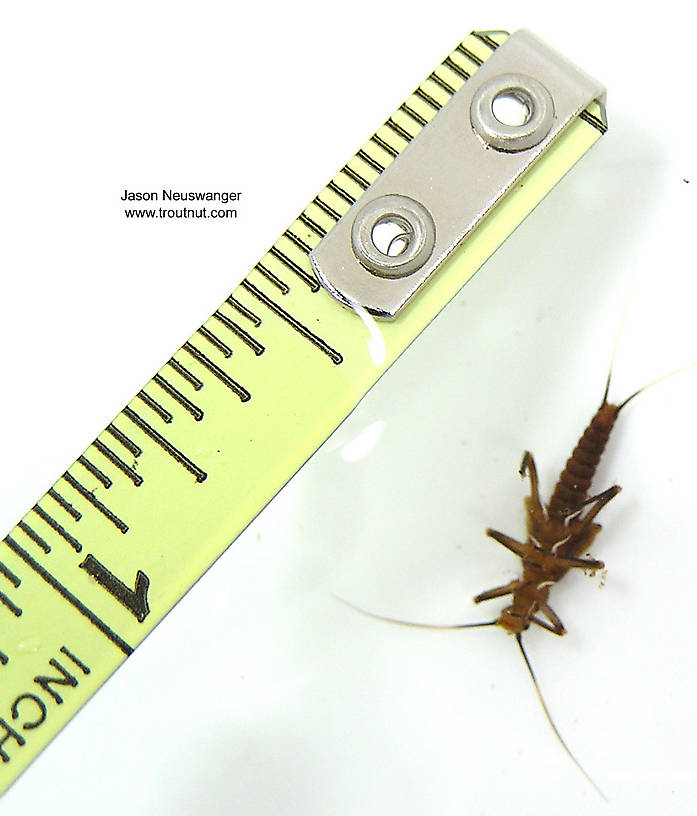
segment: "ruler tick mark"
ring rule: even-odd
[[[136,396],[142,401],[161,418],[167,425],[173,421],[173,415],[168,411],[153,398],[142,389]]]
[[[405,103],[400,106],[400,110],[404,113],[423,128],[428,122],[424,118]]]
[[[4,543],[48,584],[54,589],[81,614],[86,618],[128,657],[134,649],[130,646],[62,584],[9,536],[4,539]]]
[[[334,181],[330,181],[326,187],[350,205],[355,204],[356,198],[354,197]],[[381,141],[375,134],[372,138],[378,145]]]
[[[413,135],[400,125],[391,117],[384,123],[387,127],[408,143],[412,141],[414,137]]]
[[[143,477],[125,463],[106,445],[98,439],[93,442],[93,446],[116,467],[128,477],[137,488],[143,484]]]
[[[261,326],[262,322],[260,318],[250,310],[244,306],[231,295],[227,298],[226,302],[234,309],[249,320],[257,328]]]
[[[201,421],[204,416],[204,411],[193,403],[160,374],[156,374],[153,381],[177,402],[184,407],[186,411],[192,415],[196,421]]]
[[[341,219],[341,214],[336,211],[329,205],[317,196],[314,198],[312,203],[314,204],[322,211],[332,219],[337,222]]]
[[[22,614],[22,609],[15,605],[4,593],[0,592],[0,603],[6,607],[15,617],[20,617]]]
[[[124,534],[128,532],[129,527],[100,501],[83,485],[68,472],[63,473],[63,479],[71,486],[97,510]]]
[[[283,320],[302,336],[319,349],[330,358],[335,365],[342,363],[343,359],[342,355],[287,312],[255,286],[246,280],[243,280],[240,285],[259,301],[265,305],[279,317]]]
[[[497,49],[500,45],[494,39],[487,35],[483,32],[472,32],[472,36],[476,38],[481,42],[489,47],[493,51]]]
[[[441,63],[458,76],[466,81],[470,78],[471,74],[464,69],[460,66],[449,56]]]
[[[79,553],[82,549],[82,545],[55,520],[37,504],[32,508],[34,512],[55,531],[59,535],[66,540],[75,551]]]
[[[90,461],[83,455],[78,458],[77,462],[87,470],[108,490],[112,485],[112,480],[108,477]]]
[[[443,107],[432,96],[419,87],[414,91],[414,95],[416,96],[436,111],[438,111]]]
[[[141,457],[143,450],[138,446],[112,423],[105,430],[118,441],[136,458]]]
[[[276,246],[272,246],[268,253],[278,260],[296,275],[310,288],[312,292],[318,292],[320,287],[313,274],[306,271],[280,250]],[[319,204],[319,199],[314,199]]]
[[[281,291],[281,293],[285,295],[289,293],[290,289],[288,285],[279,278],[260,262],[255,265],[255,269],[261,273],[264,277]]]
[[[452,95],[457,91],[451,85],[444,80],[434,71],[428,78],[449,94]]]
[[[216,319],[224,326],[234,334],[248,346],[252,349],[256,356],[260,356],[265,350],[264,346],[252,337],[237,324],[219,311],[216,311],[213,316]]]
[[[187,341],[182,348],[205,367],[221,382],[238,396],[242,402],[248,401],[251,397],[250,393],[221,369],[196,347],[191,343]]]
[[[80,521],[82,514],[77,510],[53,488],[48,491],[47,495],[55,501],[70,515],[77,521]]]
[[[291,230],[287,229],[283,235],[289,240],[297,246],[300,250],[306,254],[308,254],[312,251],[312,247],[311,247]]]
[[[389,155],[395,158],[399,155],[399,151],[398,151],[390,145],[383,139],[376,134],[374,134],[370,139],[377,145],[385,152]]]
[[[459,44],[455,50],[460,53],[472,62],[478,67],[482,65],[483,60],[462,44]]]
[[[195,391],[200,391],[203,387],[203,383],[191,372],[182,364],[174,358],[170,358],[167,364],[184,379],[191,384]]]
[[[24,521],[20,521],[17,526],[35,543],[47,554],[51,552],[50,546]]]
[[[197,466],[161,435],[131,408],[127,406],[123,411],[123,415],[138,427],[167,453],[172,458],[184,467],[184,468],[195,476],[197,482],[202,482],[207,478],[207,474]]]
[[[602,134],[604,134],[607,130],[607,126],[597,117],[586,110],[584,110],[579,114],[579,118],[592,126]]]
[[[360,187],[362,187],[365,191],[370,185],[370,183],[354,170],[347,164],[343,167],[341,171]]]
[[[16,589],[21,585],[21,581],[4,563],[0,562],[0,572]]]
[[[233,353],[231,349],[211,331],[203,326],[197,330],[199,334],[218,350],[222,353],[225,358],[230,358]]]
[[[302,223],[312,231],[316,233],[320,238],[324,237],[328,232],[325,230],[310,217],[304,212],[298,216],[298,220]]]
[[[363,148],[357,152],[356,156],[361,159],[364,163],[380,174],[385,170],[385,167],[375,159],[368,154]]]

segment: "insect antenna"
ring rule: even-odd
[[[565,742],[554,722],[542,694],[530,661],[523,645],[521,633],[516,633],[516,639],[531,678],[537,695],[545,715],[555,735],[565,751],[577,767],[604,800],[608,801],[605,795],[583,767],[571,751]]]
[[[473,623],[451,624],[433,624],[407,621],[373,613],[354,604],[341,597],[334,595],[336,599],[356,611],[369,617],[380,620],[399,625],[420,628],[447,630],[452,629],[475,628],[497,625],[498,621],[497,619],[490,621]]]

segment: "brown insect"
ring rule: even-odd
[[[540,495],[537,471],[533,455],[526,450],[519,471],[521,477],[529,477],[531,494],[525,498],[527,537],[523,542],[497,530],[487,529],[486,534],[519,557],[522,564],[522,576],[504,585],[492,588],[475,596],[474,603],[510,596],[510,602],[493,621],[447,625],[415,623],[373,614],[350,604],[354,609],[388,622],[431,629],[454,629],[499,626],[515,637],[547,719],[565,751],[601,796],[605,796],[571,752],[555,725],[542,695],[533,669],[523,645],[522,635],[533,623],[559,636],[567,633],[563,623],[548,602],[551,589],[572,569],[588,570],[592,573],[604,567],[603,561],[588,557],[588,553],[602,526],[594,521],[600,511],[621,491],[617,484],[589,497],[592,482],[620,411],[639,394],[658,382],[684,370],[673,371],[645,385],[618,404],[608,403],[608,397],[612,370],[611,366],[601,404],[583,433],[560,475],[549,501],[545,505]]]

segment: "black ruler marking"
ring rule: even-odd
[[[399,109],[409,117],[423,128],[428,122],[424,118],[405,103],[403,103]]]
[[[462,44],[459,44],[455,50],[460,53],[472,62],[478,67],[483,64],[483,60]]]
[[[201,421],[204,416],[203,410],[192,402],[186,397],[167,380],[161,374],[156,374],[153,381],[177,402],[184,407],[186,411],[192,415],[196,421]]]
[[[484,32],[472,32],[472,36],[473,36],[486,45],[493,51],[499,47],[499,43],[498,43]]]
[[[143,477],[130,467],[114,452],[100,440],[96,439],[93,443],[93,446],[116,467],[128,477],[137,488],[143,484]]]
[[[142,449],[137,445],[125,434],[112,424],[106,427],[106,431],[110,434],[126,448],[136,459],[142,455]]]
[[[377,145],[385,152],[389,155],[395,158],[399,155],[399,151],[394,148],[388,143],[383,139],[376,134],[374,134],[370,139]]]
[[[172,458],[195,476],[197,482],[202,482],[207,478],[207,474],[167,440],[161,435],[131,408],[127,406],[122,412],[124,416],[136,425],[168,454]]]
[[[244,306],[231,295],[227,298],[226,302],[234,309],[249,320],[257,328],[261,326],[262,322],[260,318],[250,310]]]
[[[233,379],[221,369],[196,347],[188,341],[181,347],[205,367],[221,382],[238,396],[242,402],[248,401],[251,397],[251,393]]]
[[[352,181],[365,190],[370,186],[370,182],[369,182],[361,176],[347,164],[342,169],[340,172],[342,172],[349,177]]]
[[[87,470],[108,490],[112,485],[112,480],[83,455],[78,458],[77,462]]]
[[[234,334],[248,346],[252,349],[256,356],[260,356],[264,352],[265,348],[262,344],[257,341],[237,324],[219,311],[216,311],[213,316],[216,319],[224,326]]]
[[[0,603],[6,607],[15,617],[20,617],[22,614],[22,609],[15,605],[4,593],[0,592]]]
[[[157,414],[167,425],[173,421],[173,415],[145,391],[141,389],[136,396],[139,399],[144,402],[144,404]]]
[[[391,116],[385,123],[386,128],[387,127],[408,143],[415,137],[411,134],[394,120]]]
[[[456,89],[454,88],[448,83],[443,79],[434,71],[430,74],[429,79],[450,95],[454,95],[456,93]]]
[[[356,158],[360,159],[368,166],[379,174],[381,174],[384,170],[386,168],[375,159],[367,153],[364,149],[360,149],[356,154]]]
[[[268,280],[285,295],[290,291],[290,287],[260,262],[255,265],[255,269],[261,273]]]
[[[310,217],[304,212],[302,212],[297,219],[312,231],[316,233],[322,239],[328,232],[318,224]],[[260,268],[258,264],[256,268]]]
[[[109,521],[124,534],[128,532],[128,526],[100,501],[83,485],[68,472],[63,473],[63,479],[69,484]]]
[[[77,521],[80,521],[82,514],[76,509],[53,488],[48,491],[47,495],[55,501],[70,515]]]
[[[65,655],[82,671],[84,675],[89,675],[92,671],[70,651],[63,645],[60,650]]]
[[[343,362],[343,356],[277,304],[249,281],[245,279],[239,284],[255,298],[266,306],[302,336],[329,357],[333,363],[337,365]]]
[[[0,572],[16,589],[21,585],[21,581],[4,563],[0,562]]]
[[[167,363],[176,372],[184,379],[191,384],[195,391],[200,391],[203,387],[203,383],[191,372],[182,364],[174,358],[170,358]]]
[[[458,76],[466,81],[471,77],[471,74],[452,60],[453,59],[449,56],[441,63],[445,66]]]
[[[291,230],[287,229],[283,235],[287,238],[299,248],[303,253],[308,254],[312,251],[312,247],[311,247]]]
[[[341,219],[341,214],[336,211],[329,205],[317,196],[313,199],[312,203],[332,219],[337,222]]]
[[[420,87],[415,89],[414,94],[416,96],[428,105],[434,110],[439,111],[442,107],[442,105]]]
[[[312,292],[318,292],[320,287],[313,274],[307,272],[284,253],[275,246],[272,246],[269,250],[269,254],[273,256],[296,275],[309,287]],[[320,200],[316,199],[317,203]]]
[[[607,126],[597,117],[586,110],[584,110],[579,114],[579,118],[592,126],[596,129],[603,135],[607,130]]]
[[[149,578],[142,570],[137,570],[135,585],[132,589],[112,572],[93,555],[89,553],[79,567],[85,571],[116,600],[128,610],[141,624],[150,612],[147,595],[150,584]]]
[[[331,180],[326,187],[350,205],[352,205],[356,202],[356,198],[335,182]],[[372,138],[379,145],[381,141],[375,134]]]
[[[4,540],[5,544],[32,569],[48,584],[54,589],[80,613],[86,618],[127,656],[133,652],[133,648],[129,645],[109,627],[71,592],[33,558],[8,535]]]
[[[35,513],[59,535],[66,541],[67,541],[74,550],[79,553],[82,549],[82,545],[69,533],[51,516],[44,510],[39,505],[35,505],[32,509],[34,513]]]
[[[50,546],[24,521],[20,521],[17,526],[35,543],[47,554],[51,552]]]
[[[222,353],[225,358],[230,358],[233,353],[231,349],[211,331],[203,326],[196,331],[205,339],[219,351]]]

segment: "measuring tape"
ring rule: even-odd
[[[527,32],[474,32],[448,55],[297,217],[226,300],[176,352],[5,537],[0,552],[0,672],[3,694],[0,706],[0,770],[3,791],[134,649],[353,409],[367,391],[544,196],[605,131],[603,88]],[[525,111],[524,121],[507,125],[494,116],[494,104],[501,97],[515,98]],[[377,242],[376,228],[385,224],[398,230],[385,246]]]

